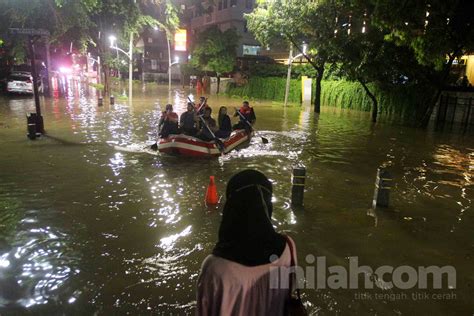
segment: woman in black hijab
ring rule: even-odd
[[[274,254],[280,256],[284,249],[286,244],[286,238],[280,234],[276,233],[271,222],[273,210],[272,200],[272,185],[265,175],[260,172],[253,170],[245,170],[233,176],[227,185],[226,196],[226,203],[224,207],[222,220],[219,231],[219,240],[214,249],[213,254],[220,257],[248,266],[254,266],[269,263],[270,256]]]
[[[271,288],[270,283],[272,282],[270,272],[276,266],[290,267],[292,258],[289,243],[295,248],[291,238],[281,235],[274,230],[271,220],[273,210],[272,201],[272,184],[263,173],[253,170],[245,170],[233,176],[228,183],[226,193],[226,199],[219,231],[219,239],[211,255],[204,260],[198,282],[197,315],[284,315],[285,302],[289,296],[289,289]]]

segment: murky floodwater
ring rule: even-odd
[[[457,272],[457,289],[449,290],[444,282],[442,290],[392,290],[306,289],[302,293],[312,313],[324,315],[370,314],[374,315],[453,314],[473,314],[474,219],[473,210],[474,142],[469,135],[433,133],[385,123],[371,126],[368,114],[324,108],[320,118],[315,118],[310,108],[295,106],[287,108],[268,102],[253,102],[258,116],[257,127],[270,142],[264,146],[256,136],[248,148],[216,160],[197,160],[119,151],[114,146],[145,146],[153,140],[160,111],[170,98],[165,90],[149,84],[143,91],[137,90],[132,108],[125,102],[99,107],[80,91],[72,91],[70,98],[45,100],[43,109],[46,128],[51,137],[30,141],[26,138],[26,114],[34,108],[32,98],[0,98],[0,312],[23,312],[27,309],[43,314],[79,313],[84,314],[188,314],[193,312],[196,282],[201,262],[210,252],[216,240],[222,203],[216,208],[207,208],[203,201],[209,175],[215,175],[220,193],[224,192],[226,182],[233,173],[246,168],[256,168],[271,177],[275,190],[275,225],[295,238],[301,265],[314,266],[304,260],[306,255],[325,256],[328,266],[337,264],[348,267],[349,257],[357,255],[359,264],[376,268],[383,265],[402,266],[453,265]],[[370,211],[376,168],[383,163],[391,163],[394,179],[390,210]],[[291,166],[304,163],[308,171],[304,210],[292,210],[289,205]],[[211,96],[209,102],[216,112],[220,105],[238,106],[240,100]],[[187,92],[175,90],[170,97],[180,113],[183,109]],[[419,293],[455,295],[443,299],[411,297]],[[374,293],[391,294],[375,298]]]

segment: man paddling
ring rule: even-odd
[[[189,102],[188,101],[187,107],[187,111],[182,114],[181,115],[180,120],[180,124],[181,132],[185,134],[186,135],[194,136],[197,132],[198,118],[195,111],[193,103]]]
[[[205,108],[209,108],[209,105],[207,103],[207,97],[206,99],[203,95],[202,97],[201,95],[199,104],[195,105],[195,109],[198,113],[198,115],[203,115],[204,111]]]
[[[212,134],[218,131],[216,121],[211,117],[212,109],[208,107],[204,109],[204,113],[202,117],[203,120],[205,124],[201,124],[201,128],[197,135],[195,136],[205,141],[208,141],[215,140],[216,136]]]
[[[244,101],[242,104],[241,108],[234,114],[234,118],[235,116],[239,116],[239,122],[233,126],[233,130],[240,129],[246,129],[250,128],[249,124],[252,125],[254,124],[256,120],[256,116],[252,107],[251,108],[248,101]]]
[[[178,134],[178,115],[173,111],[173,107],[171,104],[167,104],[165,110],[165,112],[163,112],[159,122],[159,127],[160,131],[159,134],[161,138],[166,138],[171,134]]]

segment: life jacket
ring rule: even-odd
[[[246,108],[242,106],[239,110],[239,112],[245,116],[245,115],[249,115],[253,110],[254,109],[250,107]]]
[[[248,122],[253,123],[255,120],[256,119],[254,111],[252,107],[246,108],[245,108],[242,106],[239,110],[239,111],[242,115]],[[240,120],[243,121],[242,117],[241,116]]]

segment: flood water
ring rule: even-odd
[[[252,102],[258,118],[256,127],[270,142],[263,145],[259,137],[254,137],[249,147],[219,159],[190,159],[119,150],[115,146],[138,148],[151,143],[156,135],[158,118],[169,98],[181,114],[189,91],[174,89],[170,97],[165,89],[152,84],[136,88],[132,107],[124,100],[98,107],[92,93],[88,96],[80,87],[72,88],[68,98],[42,99],[45,127],[49,136],[33,141],[27,140],[25,115],[34,110],[33,98],[0,96],[0,314],[22,314],[28,311],[46,315],[67,314],[193,314],[195,304],[195,287],[201,262],[211,251],[216,241],[223,201],[216,207],[207,207],[203,200],[210,175],[215,176],[219,193],[224,193],[227,180],[239,170],[254,168],[264,172],[274,183],[274,223],[278,230],[288,233],[296,242],[300,265],[315,266],[305,260],[306,255],[325,256],[328,265],[349,266],[349,257],[357,256],[359,266],[367,265],[375,269],[381,266],[454,266],[457,274],[456,289],[448,289],[445,279],[442,289],[381,290],[351,289],[303,289],[303,299],[313,315],[397,315],[432,314],[471,315],[474,311],[474,217],[473,210],[474,142],[471,135],[418,130],[384,121],[373,126],[367,113],[345,111],[324,107],[318,119],[309,107],[291,106],[286,108],[271,102]],[[376,170],[383,163],[390,163],[394,179],[389,209],[371,210]],[[291,168],[300,164],[308,168],[304,210],[290,208]],[[219,105],[238,106],[241,100],[210,96],[209,101],[216,115]],[[444,294],[444,298],[434,298],[432,294]],[[416,297],[424,292],[428,297]]]

